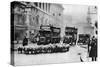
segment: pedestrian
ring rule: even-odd
[[[88,41],[88,55],[90,51],[91,40],[90,38]]]
[[[26,38],[26,35],[23,40],[23,46],[29,45],[28,44],[28,38]]]
[[[92,61],[96,61],[97,55],[97,38],[96,40],[94,36],[93,35],[92,41],[89,46],[90,48],[89,53],[89,57],[93,58],[92,59]]]

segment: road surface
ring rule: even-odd
[[[44,64],[59,63],[65,63],[74,62],[89,61],[88,57],[87,59],[88,56],[87,49],[81,47],[77,45],[76,46],[72,46],[70,47],[68,52],[62,53],[57,53],[47,54],[43,54],[31,55],[19,54],[15,52],[15,58],[14,56],[15,65],[19,65],[17,66],[22,65],[27,65],[40,64]],[[81,61],[80,59],[81,57]]]

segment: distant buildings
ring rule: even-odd
[[[61,23],[63,22],[63,14],[62,14],[64,7],[63,9],[62,5],[58,4],[42,3],[32,2],[15,1],[11,3],[11,15],[13,18],[11,19],[12,23],[12,27],[14,24],[14,30],[15,36],[14,34],[15,38],[14,40],[22,40],[24,36],[30,37],[30,36],[32,33],[37,34],[37,33],[40,28],[40,26],[41,24],[46,25],[50,24],[56,26],[61,27]]]
[[[97,7],[95,6],[89,6],[88,9],[88,18],[87,19],[90,24],[94,29],[93,36],[95,36],[97,39],[98,31],[98,20],[97,11]]]

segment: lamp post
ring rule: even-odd
[[[25,9],[26,21],[25,22],[27,26],[26,36],[28,39],[28,45],[30,41],[29,42],[30,34],[30,11],[31,11],[30,7],[26,7]]]

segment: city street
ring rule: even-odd
[[[97,7],[95,6],[85,6],[71,5],[59,4],[45,3],[31,2],[27,2],[21,1],[23,2],[17,1],[15,1],[11,3],[11,44],[11,52],[12,56],[11,56],[14,60],[15,65],[17,66],[24,65],[49,64],[60,63],[79,62],[87,62],[93,60],[91,61],[96,61],[97,53],[97,33],[98,35],[97,26]],[[13,54],[14,55],[14,59],[13,56]],[[13,53],[14,51],[14,54]]]
[[[87,59],[88,54],[87,53],[87,49],[85,48],[83,48],[77,45],[75,46],[71,46],[68,52],[63,53],[59,53],[45,54],[29,55],[15,53],[15,57],[13,58],[15,58],[15,62],[16,64],[14,65],[26,65],[39,64],[47,64],[50,63],[48,64],[55,63],[64,63],[69,62],[67,63],[72,62],[78,62],[85,61],[89,61],[88,57]],[[81,56],[81,61],[80,59]]]

